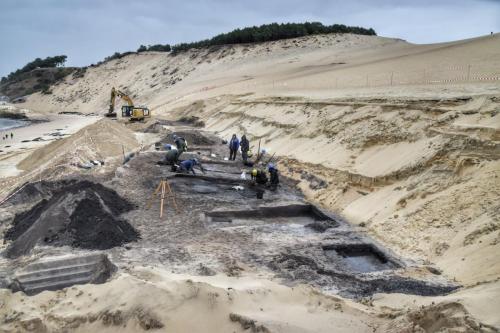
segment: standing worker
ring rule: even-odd
[[[241,138],[240,146],[241,148],[243,162],[246,164],[248,159],[248,152],[250,149],[249,142],[245,135],[244,134]]]
[[[12,132],[10,133],[11,139],[13,139],[13,133]]]
[[[229,160],[235,160],[236,158],[237,152],[240,145],[240,143],[236,135],[237,134],[233,134],[229,144],[230,155]]]
[[[268,169],[270,176],[270,189],[275,192],[279,184],[279,176],[277,168],[271,163],[269,163],[268,168]]]

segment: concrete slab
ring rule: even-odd
[[[78,284],[88,284],[86,283],[98,284],[106,282],[117,269],[109,260],[105,254],[91,254],[82,256],[73,256],[50,258],[33,263],[15,272],[9,287],[14,291],[22,291],[28,295],[33,295],[46,290],[57,290]]]

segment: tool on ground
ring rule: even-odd
[[[272,153],[274,154],[268,159],[268,161],[264,164],[267,165],[271,162],[274,157],[276,153]]]
[[[207,171],[210,172],[226,174],[242,175],[241,174],[241,172],[237,171],[239,172],[223,171],[219,170],[211,169],[204,168],[204,171],[207,172]]]
[[[128,105],[122,105],[122,118],[129,118],[130,121],[142,121],[146,118],[151,117],[150,110],[146,107],[139,107],[135,106],[131,98],[126,94],[118,90],[113,87],[111,91],[111,95],[109,109],[106,117],[116,118],[117,114],[114,110],[116,97],[119,97],[127,102]]]
[[[260,161],[261,155],[260,157],[261,151],[260,153],[261,147],[261,139],[259,139],[259,142],[257,155],[256,159],[255,164],[258,163],[259,159]]]
[[[146,207],[148,209],[150,208],[155,196],[159,193],[161,194],[160,198],[160,218],[162,218],[164,209],[164,201],[169,198],[171,199],[176,212],[176,213],[180,213],[176,202],[175,197],[168,181],[164,179],[163,178],[160,182],[160,183],[156,189],[153,193],[151,198]],[[161,189],[161,193],[160,192]]]

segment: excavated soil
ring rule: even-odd
[[[33,207],[27,211],[19,213],[15,216],[12,227],[6,231],[4,238],[13,242],[6,249],[6,255],[11,258],[26,254],[37,244],[45,245],[60,246],[68,245],[74,247],[89,249],[107,249],[139,239],[139,233],[129,224],[118,217],[123,213],[131,210],[135,207],[120,196],[114,191],[99,184],[83,180],[85,181],[68,181],[60,183],[51,183],[45,186],[41,183],[38,187],[30,186],[16,195],[18,198],[37,197],[48,192],[53,192],[49,199],[44,198]]]
[[[199,145],[212,145],[217,143],[217,141],[204,135],[198,131],[178,131],[170,133],[163,139],[165,142],[169,142],[173,143],[173,136],[174,134],[187,140],[188,146]]]

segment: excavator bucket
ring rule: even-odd
[[[117,113],[115,112],[114,111],[114,106],[112,105],[110,105],[108,112],[107,114],[106,112],[106,117],[115,118],[117,117]]]

